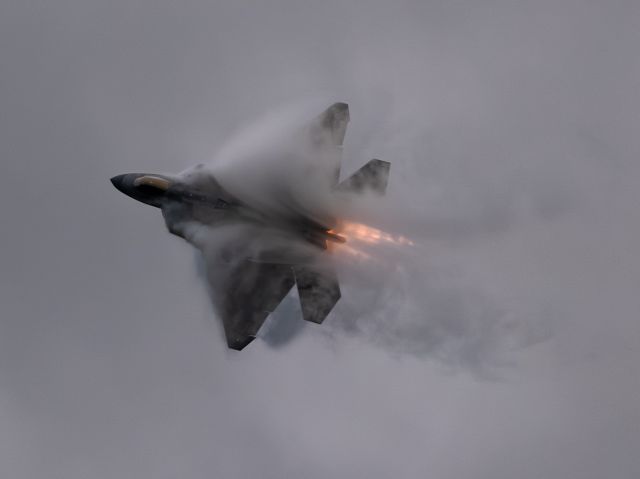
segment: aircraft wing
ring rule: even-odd
[[[274,311],[295,284],[297,284],[304,320],[320,324],[331,311],[341,296],[338,281],[333,270],[328,266],[298,265],[256,262],[251,260],[243,260],[236,263],[209,263],[207,272],[211,297],[218,314],[221,317],[229,349],[241,350],[253,340],[269,314]]]
[[[273,312],[297,283],[303,319],[315,323],[321,323],[331,311],[341,296],[338,281],[329,258],[323,255],[314,258],[303,255],[295,254],[295,243],[286,244],[289,253],[283,253],[279,250],[274,250],[276,254],[272,255],[270,249],[258,247],[255,251],[261,253],[251,258],[247,258],[247,252],[251,249],[251,245],[231,240],[226,248],[212,250],[204,248],[202,252],[206,263],[206,272],[211,300],[219,318],[222,322],[228,346],[232,349],[241,350],[253,340],[269,314]]]
[[[222,321],[229,349],[241,350],[253,340],[269,314],[273,312],[295,283],[292,265],[269,263],[261,263],[246,259],[232,263],[217,262],[207,265],[207,274],[210,287],[210,294],[215,308]]]
[[[330,106],[310,123],[306,131],[309,144],[314,152],[314,157],[318,163],[316,166],[326,175],[331,187],[336,185],[339,178],[342,159],[342,147],[346,133],[347,125],[350,119],[349,112],[349,106],[345,103],[335,103]]]

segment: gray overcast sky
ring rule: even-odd
[[[640,478],[640,293],[640,94],[640,3],[633,1],[324,1],[4,0],[0,7],[0,156],[2,163],[0,262],[0,476],[8,478],[220,478],[428,477],[440,479]],[[196,269],[191,247],[166,233],[160,214],[117,193],[107,179],[129,171],[172,172],[211,159],[229,136],[272,108],[312,98],[350,102],[352,118],[345,146],[345,170],[351,171],[373,156],[393,161],[387,222],[416,239],[420,246],[398,257],[395,269],[367,266],[349,269],[339,309],[321,328],[305,326],[297,337],[278,348],[268,335],[239,354],[226,351]]]

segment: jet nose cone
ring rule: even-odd
[[[122,174],[112,177],[110,180],[112,184],[113,184],[115,188],[122,192],[126,192],[124,190],[124,182],[126,175]]]
[[[170,180],[159,175],[151,175],[139,173],[129,173],[115,176],[110,179],[111,182],[118,191],[140,202],[156,207],[160,207],[165,199],[167,191],[170,185]]]
[[[124,177],[128,175],[118,175],[111,178],[111,184],[121,191],[124,184]]]

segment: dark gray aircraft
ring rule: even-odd
[[[215,177],[203,167],[197,168],[190,174],[176,177],[154,174],[125,174],[113,177],[111,181],[118,190],[143,203],[160,208],[170,233],[182,237],[201,251],[205,260],[210,293],[214,306],[222,320],[229,349],[241,350],[255,338],[261,326],[295,284],[298,290],[304,320],[320,324],[324,320],[341,296],[338,280],[327,256],[327,242],[343,243],[347,239],[331,230],[336,226],[336,218],[326,212],[310,211],[283,192],[280,203],[285,207],[273,209],[265,205],[251,204],[236,197],[223,188]],[[339,182],[342,147],[349,118],[348,104],[335,103],[298,132],[324,178],[310,176],[309,180],[328,186],[327,194],[357,194],[367,191],[384,195],[391,164],[374,158],[344,181]]]

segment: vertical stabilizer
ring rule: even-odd
[[[377,159],[372,159],[348,178],[343,181],[334,189],[339,192],[356,193],[364,193],[369,191],[379,195],[384,195],[386,192],[390,168],[390,162]]]

